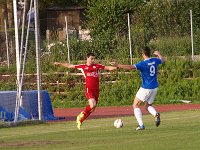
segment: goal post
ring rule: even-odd
[[[24,35],[22,35],[21,42],[21,49],[19,47],[19,32],[18,25],[17,6],[17,0],[13,0],[13,6],[14,18],[15,36],[15,40],[16,58],[17,78],[16,81],[17,87],[15,111],[15,115],[14,122],[16,122],[18,121],[19,107],[23,107],[22,94],[21,96],[22,90],[24,69],[25,61],[23,63],[24,63],[22,68],[22,64],[21,60],[23,55],[22,52],[24,46],[23,44],[23,39]],[[41,90],[41,80],[40,61],[40,40],[39,27],[39,23],[38,0],[33,0],[34,4],[34,12],[35,10],[34,16],[35,34],[35,40],[36,54],[36,58],[37,76],[37,82],[38,100],[38,108],[39,120],[42,120],[42,109]],[[25,48],[27,51],[27,43],[25,46],[26,46]],[[31,1],[30,7],[31,5],[32,7],[32,0]],[[26,0],[24,2],[25,5]],[[25,14],[23,16],[24,18],[25,16]],[[25,11],[24,9],[24,13],[26,12]],[[26,56],[25,54],[24,59]],[[25,20],[25,18],[22,19]],[[24,34],[24,32],[21,33]],[[30,24],[30,19],[29,22]],[[23,23],[24,25],[24,20]]]

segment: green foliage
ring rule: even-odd
[[[173,37],[172,36],[170,37],[164,36],[166,37],[161,37],[157,39],[151,40],[149,43],[150,46],[154,48],[159,50],[165,56],[184,56],[191,55],[191,48],[190,38],[189,36]]]
[[[115,34],[116,33],[125,32],[126,34],[127,28],[125,23],[124,25],[124,20],[127,20],[127,13],[132,12],[136,9],[137,4],[139,4],[139,1],[125,0],[103,0],[105,1],[97,0],[91,0],[88,5],[87,18],[88,16],[88,28],[92,30],[91,33],[94,37],[99,36],[105,34],[107,34],[111,36]]]
[[[159,69],[158,76],[159,84],[159,88],[158,93],[156,97],[155,103],[159,104],[180,103],[179,100],[189,100],[193,103],[200,103],[199,99],[200,95],[199,91],[200,87],[200,61],[193,62],[189,59],[170,57],[168,57],[166,61]],[[84,90],[84,79],[80,76],[70,75],[70,73],[75,73],[79,71],[69,69],[67,70],[61,67],[56,67],[49,65],[51,68],[51,72],[42,76],[42,89],[48,90],[52,101],[53,107],[57,108],[74,107],[84,107],[87,101],[85,97]],[[100,89],[99,106],[127,105],[131,104],[134,98],[137,91],[141,85],[140,75],[138,71],[125,72],[122,70],[111,72],[111,74],[105,75],[100,75]],[[16,90],[16,84],[12,84],[16,82],[16,77],[13,73],[13,75],[6,77],[1,76],[1,90]],[[24,83],[23,90],[37,89],[36,76],[32,75],[24,76]],[[31,63],[28,72],[33,73],[31,69]],[[59,71],[64,73],[56,73],[54,73]],[[139,59],[134,61],[139,62]],[[66,71],[69,73],[65,73]]]
[[[134,11],[138,6],[142,2],[134,0],[107,0],[103,1],[99,0],[90,0],[88,4],[88,8],[86,13],[88,21],[87,22],[87,28],[90,29],[93,42],[95,43],[93,48],[94,52],[99,51],[98,54],[101,54],[100,57],[104,56],[106,54],[113,54],[115,49],[118,42],[116,39],[119,36],[127,33],[127,24],[125,23],[125,19],[127,23],[127,13],[130,13]]]
[[[165,64],[163,68],[161,69],[164,69],[164,72],[160,72],[160,76],[159,80],[160,84],[159,91],[156,99],[160,100],[156,102],[159,103],[173,103],[183,99],[190,100],[195,103],[199,103],[199,101],[197,95],[199,95],[195,92],[200,87],[196,84],[198,83],[200,78],[199,78],[200,73],[197,78],[193,78],[196,69],[194,69],[197,62],[193,62],[179,59],[175,59]]]
[[[145,27],[148,31],[148,36],[152,39],[154,35],[158,36],[169,35],[167,36],[178,35],[184,35],[190,33],[190,28],[189,11],[193,9],[194,28],[199,28],[199,20],[200,22],[199,14],[199,10],[200,2],[195,0],[188,0],[190,1],[182,0],[172,0],[174,1],[165,0],[159,1],[161,0],[152,0],[149,2],[141,8],[141,20],[142,18],[145,25]]]
[[[190,60],[174,59],[167,61],[164,65],[160,66],[160,70],[158,76],[160,85],[159,88],[155,103],[159,104],[174,103],[179,103],[178,99],[179,100],[185,99],[190,100],[194,103],[199,103],[198,95],[199,96],[198,91],[200,87],[198,83],[200,82],[200,74],[197,75],[196,71],[199,70],[199,62],[191,62]],[[101,80],[100,89],[101,89],[99,106],[125,105],[130,105],[134,99],[135,95],[141,84],[139,72],[133,71],[129,73],[121,72],[115,73],[110,76],[102,76],[100,82]],[[84,94],[82,98],[77,101],[73,98],[74,106],[78,105],[82,106],[86,103],[79,103],[84,101]],[[81,95],[84,90],[79,87]],[[74,95],[79,93],[73,92]],[[76,89],[76,84],[74,88]],[[110,82],[113,81],[113,83]]]
[[[135,73],[126,74],[122,72],[119,72],[122,74],[118,74],[114,79],[107,83],[106,81],[102,81],[101,85],[100,102],[99,106],[107,106],[115,104],[116,105],[129,105],[133,101],[135,94],[134,96],[135,89],[139,88],[140,82],[138,82],[139,78],[134,76]],[[109,83],[112,81],[114,81],[114,83]]]

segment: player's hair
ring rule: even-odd
[[[89,58],[91,56],[95,56],[95,54],[91,52],[89,53],[87,53],[87,58]]]
[[[150,57],[150,53],[151,55],[150,51],[151,51],[149,47],[146,46],[142,48],[143,53],[148,57]]]

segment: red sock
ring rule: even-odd
[[[87,105],[84,111],[83,110],[84,117],[80,120],[81,124],[92,112],[92,110],[90,106],[91,105]]]
[[[83,114],[85,114],[85,115],[90,112],[91,112],[92,109],[91,109],[90,105],[88,105],[85,107],[85,111],[84,109]]]
[[[92,113],[90,112],[84,115],[84,116],[80,121],[81,123]]]

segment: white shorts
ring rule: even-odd
[[[152,89],[145,89],[141,87],[138,91],[136,95],[136,99],[137,98],[142,101],[144,102],[148,102],[148,104],[152,104],[154,101],[155,97],[157,93],[158,88]]]

